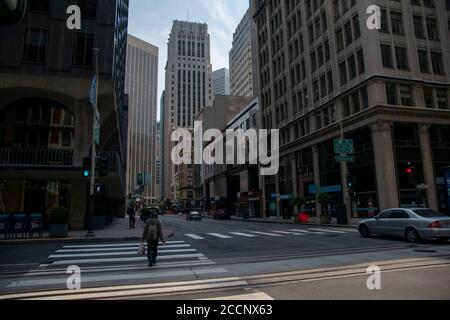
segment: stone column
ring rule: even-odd
[[[293,197],[296,198],[298,197],[298,178],[297,167],[297,163],[295,155],[292,155],[291,158],[291,167],[292,175],[293,193]],[[294,207],[294,216],[297,216],[299,209],[298,205],[296,204]]]
[[[371,126],[373,141],[373,148],[377,182],[378,190],[379,206],[380,212],[386,209],[399,207],[399,191],[397,179],[397,169],[396,160],[394,154],[394,149],[392,133],[392,123],[386,122],[378,122]]]
[[[430,138],[430,126],[425,124],[419,124],[419,133],[421,152],[421,157],[422,159],[425,184],[428,185],[427,193],[428,205],[431,209],[438,211],[438,204],[436,182],[434,168],[433,164],[432,149]]]
[[[318,200],[318,196],[320,192],[320,186],[321,188],[320,181],[320,169],[319,154],[317,145],[316,145],[312,147],[313,157],[313,162],[314,180],[314,184],[315,184],[317,189],[316,192],[316,218],[320,219],[321,211],[321,205]]]

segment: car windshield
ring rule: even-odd
[[[422,217],[427,218],[444,218],[448,216],[446,216],[433,210],[429,209],[417,209],[412,211]]]

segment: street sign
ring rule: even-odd
[[[416,188],[418,190],[425,190],[429,189],[429,186],[424,184],[420,184],[422,185],[417,185]]]
[[[96,102],[97,93],[96,95],[97,84],[97,78],[95,74],[92,80],[89,92],[89,100],[92,106],[95,108]]]
[[[100,114],[97,112],[96,111],[94,122],[95,122],[94,127],[94,140],[97,145],[100,145],[100,131],[101,123]]]
[[[335,139],[334,142],[334,150],[336,154],[354,154],[354,149],[353,140],[349,139]]]
[[[355,162],[355,158],[354,156],[344,155],[338,155],[340,156],[335,156],[336,163],[337,162]]]

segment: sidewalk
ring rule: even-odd
[[[266,223],[289,224],[296,225],[319,226],[328,226],[344,228],[357,228],[359,223],[362,219],[352,219],[350,225],[345,225],[337,224],[334,218],[330,224],[321,224],[317,222],[313,217],[310,223],[303,223],[291,220],[287,220],[280,217],[270,217],[265,219],[263,218],[253,218],[245,219],[241,217],[233,216],[230,219],[248,222],[261,223]],[[206,216],[206,218],[214,218],[211,216]]]
[[[136,229],[129,229],[129,218],[128,217],[121,219],[116,219],[102,230],[94,230],[95,238],[86,238],[87,230],[79,231],[69,231],[68,238],[49,238],[47,232],[44,231],[43,238],[39,238],[25,239],[5,239],[7,240],[0,239],[0,245],[16,244],[57,243],[65,242],[63,243],[76,242],[102,242],[125,241],[140,241],[143,233],[144,223],[136,216]],[[172,237],[175,233],[171,230],[164,230],[164,238]]]

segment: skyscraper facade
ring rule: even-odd
[[[168,43],[168,59],[166,67],[166,73],[163,122],[164,150],[163,174],[164,180],[164,198],[175,200],[177,192],[174,186],[174,178],[178,169],[174,167],[171,161],[171,152],[172,148],[171,135],[176,128],[193,128],[193,121],[195,116],[202,108],[212,105],[213,98],[211,74],[212,70],[210,59],[210,38],[207,24],[179,21],[174,21]],[[186,177],[192,174],[186,171]]]
[[[321,210],[318,198],[319,193],[330,193],[334,204],[347,204],[347,217],[368,217],[383,209],[402,206],[426,206],[445,212],[449,211],[444,179],[446,167],[450,165],[450,111],[449,100],[450,60],[449,8],[448,1],[386,1],[378,0],[346,1],[272,1],[256,0],[251,2],[252,11],[257,27],[258,59],[257,63],[263,128],[280,128],[280,144],[281,163],[279,175],[265,178],[265,215],[279,215],[283,207],[294,213],[290,198],[300,196],[305,198],[308,208],[318,216]],[[334,139],[342,137],[353,140],[354,152],[346,162],[335,158]],[[367,7],[377,4],[382,12],[380,30],[367,28]]]
[[[230,75],[230,94],[236,96],[245,96],[252,97],[254,96],[253,70],[252,44],[251,37],[252,18],[249,8],[240,22],[233,36],[233,46],[229,53]]]
[[[212,78],[213,94],[216,95],[230,95],[230,81],[229,70],[225,68],[223,68],[212,72]]]
[[[138,179],[139,174],[146,176],[151,181],[140,181],[146,183],[142,194],[141,194],[148,204],[156,199],[155,153],[156,135],[157,101],[158,61],[158,48],[146,42],[128,34],[127,59],[126,77],[125,88],[129,100],[128,125],[128,157],[127,180],[127,194],[135,194],[139,186]]]
[[[88,188],[91,180],[82,174],[83,157],[90,157],[93,133],[93,108],[89,100],[89,91],[95,71],[94,47],[98,49],[99,88],[98,107],[101,118],[100,133],[96,155],[108,160],[108,177],[96,178],[96,183],[103,185],[106,192],[96,195],[95,211],[99,215],[123,215],[125,211],[125,178],[127,139],[127,98],[124,91],[126,44],[128,21],[128,0],[104,1],[79,1],[83,21],[88,21],[80,31],[69,30],[66,25],[67,9],[74,2],[69,0],[55,1],[28,1],[28,7],[22,20],[14,25],[0,28],[0,126],[0,180],[4,186],[1,192],[0,211],[9,212],[39,212],[44,214],[53,206],[66,207],[70,213],[70,229],[85,229],[89,205]]]

